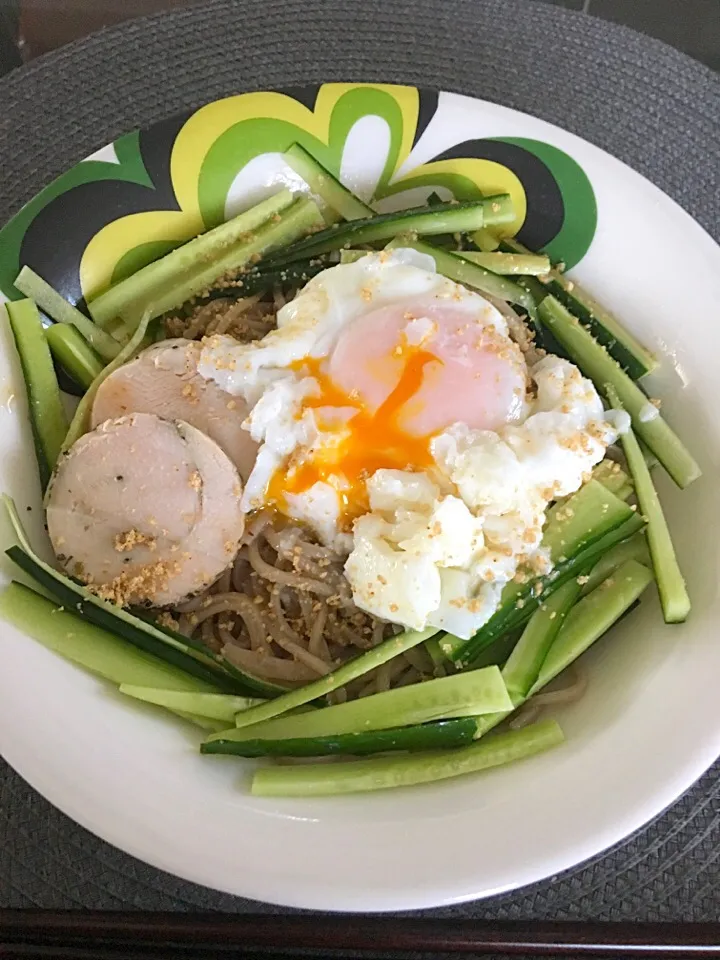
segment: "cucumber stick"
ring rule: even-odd
[[[247,757],[280,756],[287,757],[305,757],[339,755],[364,755],[396,751],[412,752],[424,750],[447,750],[472,743],[477,727],[475,720],[471,718],[460,718],[445,721],[372,731],[337,734],[327,734],[322,736],[275,739],[265,738],[260,739],[232,740],[214,739],[201,744],[201,754],[223,754]]]
[[[24,265],[15,281],[15,286],[38,305],[51,318],[61,324],[67,324],[77,330],[96,352],[106,361],[114,359],[121,350],[121,346],[115,338],[100,328],[79,310],[68,302],[49,284],[29,267]]]
[[[321,198],[331,210],[345,220],[355,220],[374,216],[374,210],[364,203],[342,184],[309,153],[299,143],[295,143],[282,157],[286,162],[308,185],[312,193]]]
[[[493,273],[482,266],[465,258],[463,254],[459,254],[410,238],[402,238],[393,243],[392,246],[404,247],[416,250],[433,258],[438,272],[449,279],[481,292],[521,306],[532,318],[536,316],[534,300],[522,287],[505,277]]]
[[[42,488],[46,487],[61,451],[68,429],[68,425],[50,352],[37,308],[30,299],[6,303],[6,308],[11,329],[20,360],[26,391]]]
[[[583,581],[580,595],[585,596],[593,590],[616,571],[618,567],[631,559],[650,567],[651,561],[645,531],[641,531],[625,541],[619,543],[601,557]]]
[[[347,662],[329,674],[304,686],[288,692],[272,701],[252,708],[235,718],[238,726],[246,726],[271,719],[326,695],[331,692],[358,678],[426,640],[437,632],[437,628],[432,628],[422,631],[408,631],[390,638],[372,649]]]
[[[142,302],[122,314],[126,324],[132,326],[133,318],[137,321],[142,313],[149,311],[152,319],[180,306],[195,297],[202,295],[226,275],[238,274],[248,265],[274,249],[284,247],[318,227],[323,221],[319,210],[315,203],[308,199],[298,199],[292,205],[237,243],[221,251],[216,259],[199,261],[179,277],[152,292],[151,299]]]
[[[676,434],[659,414],[646,418],[648,408],[653,409],[645,395],[610,355],[605,348],[596,341],[588,330],[554,297],[548,296],[540,303],[539,314],[541,320],[557,338],[584,374],[590,378],[601,393],[607,396],[608,385],[614,389],[621,404],[631,417],[634,430],[644,441],[680,488],[685,488],[702,474],[699,466]]]
[[[153,656],[130,645],[120,638],[74,614],[54,601],[49,600],[22,584],[13,581],[0,595],[0,617],[15,626],[47,648],[93,673],[116,684],[128,684],[164,688],[168,690],[199,694],[213,691],[213,686]]]
[[[541,276],[550,272],[551,266],[549,258],[544,255],[478,251],[462,251],[462,257],[494,273],[504,275],[524,275]]]
[[[144,685],[133,684],[123,680],[119,692],[131,698],[164,707],[175,712],[179,712],[232,723],[236,714],[265,701],[259,699],[207,692],[180,692],[176,690]]]
[[[312,764],[297,766],[263,767],[255,773],[252,784],[252,794],[259,796],[319,796],[354,793],[434,782],[499,766],[534,755],[561,743],[564,739],[561,729],[555,721],[545,721],[517,731],[512,731],[454,750],[441,750],[398,757],[383,757],[333,764]]]
[[[683,623],[689,614],[691,606],[685,582],[678,563],[666,519],[648,467],[637,439],[631,429],[620,440],[633,478],[640,509],[647,521],[647,541],[657,584],[665,623]],[[620,406],[619,398],[612,387],[607,387],[608,400],[614,406]]]
[[[630,560],[573,607],[550,649],[540,671],[538,678],[530,691],[530,696],[547,684],[575,660],[612,626],[639,597],[653,579],[653,574],[649,569],[636,561]]]
[[[545,657],[525,697],[516,694],[513,698],[516,709],[569,666],[597,640],[637,604],[640,595],[653,578],[647,567],[632,560],[621,565],[614,576],[605,580],[591,593],[576,603],[565,613],[564,621],[547,648],[547,637],[543,635],[539,624],[535,635],[537,641],[533,650],[525,649],[531,655],[533,673],[537,664],[534,655],[546,650]],[[479,739],[505,719],[508,713],[478,717],[475,739]],[[529,670],[524,674],[522,684],[514,684],[512,676],[507,676],[507,682],[519,689],[523,689],[532,675]],[[544,623],[549,626],[551,622],[545,618]],[[516,672],[519,665],[516,660]]]
[[[548,576],[523,584],[512,582],[505,587],[499,609],[470,641],[460,641],[450,635],[439,639],[444,654],[456,662],[471,663],[485,646],[514,627],[526,622],[544,594],[544,588],[555,582],[559,586],[563,576],[566,580],[580,572],[577,559],[590,546],[601,541],[609,532],[632,520],[634,515],[630,507],[611,493],[599,482],[592,479],[566,501],[553,507],[548,513],[542,543],[549,552],[554,569]],[[538,594],[537,582],[543,584],[543,592]]]
[[[274,739],[310,737],[359,732],[419,724],[432,721],[495,712],[512,707],[498,667],[492,667],[397,688],[297,716],[287,717],[280,716],[261,723],[245,723],[249,713],[239,713],[236,719],[237,729],[221,733],[216,739],[240,740],[269,738]]]
[[[81,386],[87,389],[102,371],[104,366],[97,354],[90,346],[76,327],[60,323],[55,323],[45,330],[45,336],[52,354],[56,360],[71,377]]]
[[[20,546],[12,546],[5,552],[16,564],[69,609],[81,612],[85,618],[130,643],[186,671],[219,689],[240,694],[255,693],[246,684],[230,673],[213,653],[196,641],[172,632],[134,616],[129,611],[96,597],[86,588],[57,571],[34,553],[21,524],[12,499],[3,494],[2,500]]]
[[[142,312],[156,299],[160,291],[172,288],[197,269],[199,264],[209,264],[218,259],[230,248],[270,219],[290,207],[293,201],[293,194],[288,190],[283,190],[227,222],[189,241],[155,262],[148,265],[93,299],[89,302],[89,310],[98,325],[105,328],[120,315]]]
[[[587,327],[596,340],[602,344],[632,379],[636,380],[657,368],[658,360],[612,315],[575,282],[559,270],[553,268],[541,283],[531,285],[538,304],[548,295],[553,295]],[[529,250],[512,238],[502,240],[502,249],[519,254],[530,254]]]
[[[522,702],[537,679],[544,661],[570,610],[580,595],[580,585],[575,577],[563,585],[534,612],[503,668],[502,675],[513,702]]]
[[[402,234],[434,235],[469,231],[477,229],[489,220],[497,222],[513,219],[512,203],[508,194],[503,194],[481,200],[458,203],[447,203],[430,208],[426,206],[385,214],[376,214],[365,219],[336,224],[269,257],[268,264],[281,265],[309,258],[345,247],[372,243],[389,240]]]

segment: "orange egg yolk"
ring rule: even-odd
[[[473,316],[452,301],[431,301],[377,309],[348,324],[328,358],[305,358],[293,367],[300,376],[314,378],[319,388],[317,395],[304,398],[300,414],[312,408],[320,431],[336,439],[311,452],[298,449],[288,464],[274,473],[266,493],[267,503],[288,514],[286,495],[303,493],[319,482],[327,483],[338,492],[341,528],[348,529],[356,517],[368,511],[366,480],[379,469],[422,470],[434,464],[430,449],[431,438],[458,420],[478,429],[494,429],[518,416],[525,398],[525,364],[517,347],[482,317]]]

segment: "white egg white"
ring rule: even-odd
[[[352,533],[339,529],[339,484],[316,482],[309,490],[286,497],[289,515],[310,525],[324,542],[348,554],[345,571],[357,605],[376,616],[418,630],[432,625],[465,638],[472,636],[495,611],[503,588],[522,568],[542,572],[550,568],[541,541],[546,508],[551,501],[576,491],[626,425],[624,417],[605,412],[595,389],[572,363],[550,355],[526,370],[534,392],[512,415],[512,421],[496,431],[474,430],[459,421],[432,438],[430,448],[435,464],[431,470],[378,470],[367,479],[369,511],[355,520]],[[263,508],[270,478],[293,457],[309,456],[342,437],[342,423],[331,432],[320,428],[313,409],[303,409],[303,399],[319,392],[317,381],[296,369],[303,359],[329,357],[342,330],[376,308],[434,296],[448,298],[507,338],[507,321],[487,300],[436,274],[432,259],[407,249],[370,255],[319,273],[278,315],[278,328],[257,343],[241,344],[227,336],[212,336],[204,344],[198,370],[228,393],[243,396],[251,409],[245,425],[261,448],[246,487],[243,506],[248,510]],[[428,335],[428,321],[414,318],[406,334],[412,343]]]

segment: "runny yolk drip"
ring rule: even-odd
[[[411,434],[400,426],[400,414],[421,388],[427,365],[442,365],[442,361],[430,352],[420,349],[409,350],[399,381],[392,391],[374,413],[367,410],[355,393],[349,395],[333,381],[323,369],[323,359],[306,358],[294,367],[317,380],[320,387],[320,395],[304,399],[302,409],[353,408],[358,410],[340,429],[338,442],[315,452],[313,456],[275,472],[268,486],[267,501],[282,510],[286,502],[284,495],[302,493],[318,482],[324,482],[336,488],[341,503],[340,524],[348,529],[353,519],[369,510],[365,482],[378,469],[417,469],[431,465],[430,436],[419,436]]]

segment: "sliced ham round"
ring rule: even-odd
[[[244,528],[244,514],[240,507],[241,481],[235,465],[212,438],[185,422],[167,420],[153,414],[139,413],[106,422],[78,440],[60,460],[53,475],[47,501],[47,527],[55,553],[68,572],[90,586],[98,595],[122,606],[140,604],[155,606],[173,605],[208,588],[234,560]]]
[[[152,413],[165,418],[185,421],[215,440],[236,465],[243,479],[247,479],[255,461],[258,446],[242,426],[248,412],[244,399],[225,393],[215,382],[204,379],[196,370],[203,346],[198,342],[185,339],[170,339],[150,346],[135,359],[114,371],[99,387],[92,407],[91,424],[93,428],[108,420],[134,413]]]

